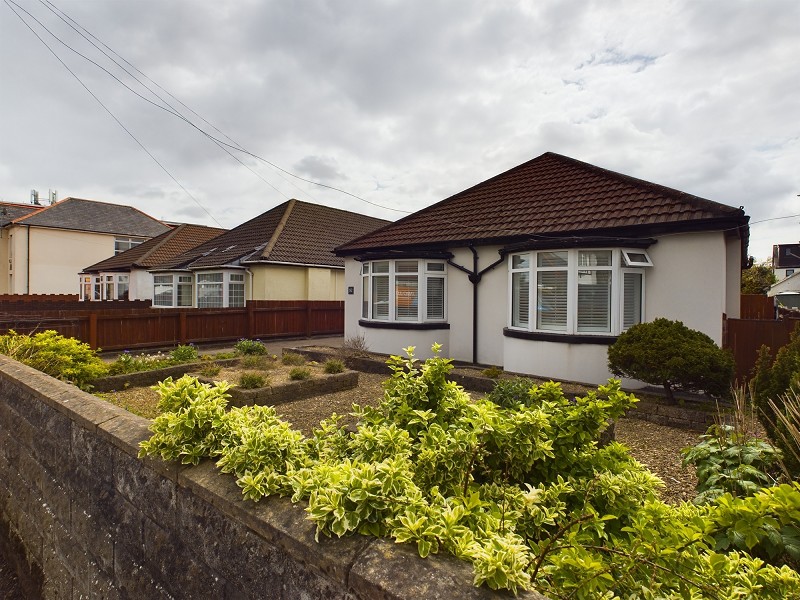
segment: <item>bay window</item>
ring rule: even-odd
[[[83,301],[126,300],[129,298],[129,284],[130,278],[129,274],[113,273],[103,273],[92,275],[80,275],[79,298]]]
[[[361,316],[363,320],[376,321],[419,323],[442,321],[446,320],[446,270],[444,261],[416,259],[395,259],[364,262],[361,269],[362,283],[362,305]]]
[[[193,307],[193,276],[190,274],[153,274],[154,287],[153,296],[153,307]]]
[[[644,250],[604,249],[568,249],[560,250],[523,252],[511,255],[509,263],[510,317],[509,328],[537,332],[590,335],[616,335],[643,320],[645,268],[653,264]]]

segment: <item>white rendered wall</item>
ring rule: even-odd
[[[730,318],[740,318],[741,296],[741,271],[742,253],[741,242],[738,237],[733,236],[726,238],[727,263],[726,284],[726,304],[725,313]]]
[[[77,276],[84,268],[114,255],[114,246],[115,236],[103,234],[44,228],[16,226],[12,228],[13,240],[11,251],[13,273],[11,294],[77,294],[79,290],[79,280]]]
[[[727,259],[729,255],[723,233],[691,233],[658,237],[658,242],[647,250],[655,266],[646,270],[646,286],[645,321],[651,321],[659,317],[682,321],[689,328],[701,331],[709,336],[719,345],[722,341],[722,313],[727,311],[728,277]]]
[[[607,354],[608,346],[592,344],[571,344],[528,340],[506,337],[504,343],[505,362],[504,369],[510,372],[526,374],[543,378],[570,381],[599,385],[614,377],[607,368]],[[622,384],[631,390],[647,385],[635,380],[624,379]]]

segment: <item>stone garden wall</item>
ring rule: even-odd
[[[421,560],[413,547],[360,536],[314,541],[314,526],[305,519],[304,507],[274,497],[256,504],[243,499],[231,476],[221,475],[210,461],[190,468],[137,457],[138,443],[149,436],[148,421],[0,355],[0,546],[15,559],[29,598],[155,599],[162,598],[240,599],[458,599],[508,597],[473,587],[470,565],[445,556]],[[543,598],[531,593],[526,598]]]

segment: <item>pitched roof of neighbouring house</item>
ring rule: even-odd
[[[561,155],[549,152],[542,155],[360,238],[356,238],[337,248],[337,254],[348,255],[368,250],[428,246],[444,247],[472,243],[507,243],[557,235],[558,237],[595,235],[608,232],[657,231],[675,230],[689,223],[711,229],[723,221],[732,223],[733,227],[746,226],[748,219],[742,210],[595,166]]]
[[[131,206],[122,205],[70,197],[28,215],[15,219],[14,223],[40,227],[55,228],[90,232],[152,238],[170,229],[167,225]]]
[[[188,268],[209,268],[243,264],[274,263],[344,267],[343,259],[333,254],[333,248],[356,236],[363,235],[385,225],[388,221],[352,212],[292,199],[236,227],[187,253],[159,264],[157,269]]]
[[[0,203],[0,227],[4,226],[13,221],[37,211],[42,210],[45,206],[30,204]]]
[[[191,224],[181,224],[176,227],[156,237],[150,239],[126,251],[94,264],[84,269],[86,273],[105,271],[129,270],[133,268],[151,268],[183,254],[212,239],[228,230]]]

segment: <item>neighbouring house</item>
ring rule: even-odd
[[[191,307],[193,303],[191,291],[191,286],[179,285],[176,291],[173,285],[161,285],[154,289],[154,275],[148,270],[187,252],[227,231],[224,229],[191,224],[179,224],[174,228],[129,249],[85,268],[79,275],[80,299],[94,301],[126,299],[137,300],[150,300],[161,305]]]
[[[767,296],[774,298],[778,306],[782,306],[787,308],[800,309],[800,267],[798,270],[778,280],[777,283],[773,284],[767,292]]]
[[[0,204],[0,214],[5,210],[4,218],[0,220],[0,258],[7,267],[6,276],[0,279],[0,293],[13,294],[73,294],[77,292],[75,276],[83,267],[124,251],[170,229],[167,225],[130,206],[73,198],[67,198],[49,206]]]
[[[800,243],[784,244],[773,245],[773,250],[772,265],[774,273],[778,282],[800,271]]]
[[[154,283],[153,307],[182,307],[183,298],[192,297],[192,306],[203,308],[244,306],[247,300],[344,300],[344,260],[333,253],[333,248],[356,236],[365,234],[387,224],[388,221],[356,213],[292,199],[186,252],[150,269]]]
[[[742,210],[549,152],[407,217],[338,247],[335,252],[345,259],[345,285],[355,293],[346,297],[345,336],[363,336],[371,351],[396,354],[411,344],[420,358],[429,357],[432,343],[443,344],[443,354],[462,361],[503,366],[508,371],[597,384],[608,380],[607,348],[624,329],[659,316],[678,320],[722,343],[723,316],[738,317],[741,270],[747,258],[749,219]]]

